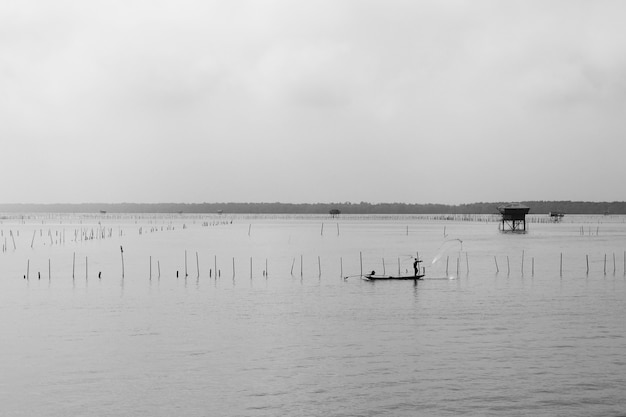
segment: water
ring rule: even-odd
[[[43,215],[3,219],[0,228],[9,245],[0,256],[0,370],[0,414],[8,416],[119,416],[221,415],[238,416],[315,415],[325,416],[502,415],[624,415],[626,378],[626,284],[623,255],[626,248],[626,225],[621,217],[571,217],[561,224],[530,223],[528,235],[499,234],[496,223],[441,221],[415,217],[343,217],[337,221],[321,216],[71,216]],[[426,281],[368,282],[355,277],[362,270],[392,273],[412,269],[411,258],[418,250],[426,268]],[[99,227],[105,238],[79,239]],[[122,280],[120,245],[124,250],[125,272]],[[19,232],[15,250],[8,231]],[[461,238],[462,245],[445,242]]]

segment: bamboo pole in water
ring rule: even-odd
[[[589,271],[589,258],[587,254],[586,256],[586,272],[588,275]]]
[[[510,264],[509,257],[507,254],[507,274],[510,274]]]
[[[494,260],[496,268],[496,271],[498,274],[499,270],[496,256],[494,256]]]
[[[122,277],[123,279],[125,274],[124,267],[124,261],[123,252],[123,248],[124,247],[120,246],[121,256],[121,261],[122,273]]]
[[[606,261],[607,257],[605,253],[604,258],[604,275],[606,275]]]
[[[199,279],[200,274],[199,269],[199,256],[197,251],[196,250],[196,255],[197,271],[197,276]]]
[[[188,275],[187,262],[187,250],[185,250],[185,260],[184,258],[185,264],[184,263],[185,270],[185,277],[189,276]]]

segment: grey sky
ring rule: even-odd
[[[552,200],[625,200],[626,61],[626,2],[616,1],[208,1],[204,0],[148,1],[25,1],[0,1],[0,130],[3,182],[0,202],[223,202],[227,201],[468,203],[482,201]]]

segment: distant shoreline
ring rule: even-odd
[[[328,214],[332,210],[337,210],[342,214],[498,214],[497,207],[511,202],[483,202],[457,205],[433,204],[381,203],[374,204],[365,202],[355,203],[231,203],[88,203],[66,204],[0,204],[0,213],[97,213],[101,212],[112,213],[179,213],[208,214],[221,212],[225,214]],[[626,202],[547,201],[519,201],[530,208],[530,214],[547,214],[551,212],[560,212],[566,214],[626,214]]]

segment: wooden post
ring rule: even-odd
[[[448,270],[449,260],[449,256],[447,256],[446,263],[446,276],[448,276]]]
[[[531,274],[534,278],[534,257],[532,257],[532,265]]]
[[[197,271],[197,275],[198,279],[200,275],[199,268],[199,256],[197,251],[196,250]]]
[[[457,263],[456,261],[457,267],[456,272],[457,278],[459,275],[459,271],[460,259],[461,258],[457,257]]]
[[[214,256],[214,266],[216,273],[216,279],[218,276],[217,264],[216,255],[214,255]]]
[[[510,264],[509,257],[507,254],[507,274],[510,274]]]
[[[397,260],[398,262],[398,276],[401,276],[401,268],[400,264],[400,260],[399,256]]]
[[[337,223],[337,236],[341,235],[340,234],[339,227],[339,223]]]
[[[233,280],[235,277],[235,259],[233,256],[232,260],[233,272]]]
[[[293,270],[295,263],[295,256],[292,261],[291,272],[291,276],[293,276]]]
[[[586,256],[586,272],[588,275],[589,271],[589,258],[587,254]]]
[[[160,279],[161,274],[160,267],[160,261],[157,261],[158,271],[158,278]]]
[[[248,236],[250,236],[251,228],[251,224],[249,225]]]
[[[254,258],[250,257],[250,279],[252,279],[253,275],[253,259]]]
[[[605,253],[604,258],[604,275],[606,275],[606,263],[607,257]]]
[[[343,277],[343,264],[342,257],[340,257],[340,277]]]
[[[124,247],[120,246],[121,256],[122,275],[122,278],[124,278],[124,261],[123,252],[123,248]]]
[[[185,260],[184,258],[185,264],[184,263],[185,270],[185,277],[189,276],[188,275],[187,262],[187,250],[185,250]]]
[[[362,277],[363,275],[363,269],[362,256],[362,252],[360,252],[360,273]]]
[[[74,280],[75,274],[75,251],[73,254],[73,264],[72,277]]]
[[[33,231],[33,236],[31,242],[31,248],[33,248],[34,241],[36,233],[36,230]]]
[[[321,236],[323,236],[324,224],[322,221],[321,228],[321,233],[320,231]]]

